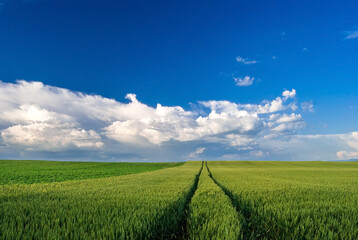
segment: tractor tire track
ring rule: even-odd
[[[195,177],[194,182],[187,196],[186,202],[185,203],[185,207],[183,212],[183,216],[180,221],[180,224],[179,233],[175,239],[189,239],[188,222],[189,213],[189,209],[190,203],[198,187],[199,180],[204,166],[204,161],[202,161],[202,164],[200,169],[198,173]]]
[[[228,196],[231,201],[234,208],[235,208],[239,215],[242,215],[244,218],[244,222],[242,222],[243,230],[243,238],[246,239],[252,239],[252,234],[255,230],[251,221],[252,217],[252,208],[250,204],[246,203],[241,199],[239,199],[228,189],[216,180],[213,176],[208,166],[207,162],[204,162],[210,177],[218,187],[220,187],[223,192],[224,192],[226,196]]]
[[[152,235],[145,238],[149,240],[169,239],[178,240],[184,239],[188,239],[187,221],[189,213],[189,207],[191,200],[195,193],[197,189],[200,176],[204,166],[204,162],[202,162],[199,172],[195,176],[194,181],[188,192],[186,194],[184,203],[179,200],[167,208],[164,212],[173,212],[173,214],[179,213],[179,216],[175,219],[168,219],[168,214],[164,214],[156,220],[157,224],[152,226]],[[168,222],[170,225],[163,229],[161,222]]]

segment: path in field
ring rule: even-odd
[[[213,176],[206,162],[206,167],[210,177],[213,181],[223,192],[230,200],[233,206],[237,213],[240,217],[240,220],[242,228],[241,229],[242,233],[241,237],[245,239],[249,239],[252,234],[253,231],[252,226],[253,226],[251,222],[250,223],[252,208],[249,204],[245,204],[244,201],[238,200],[238,199],[234,197],[233,193],[230,191],[224,186],[217,181]]]
[[[236,194],[236,195],[226,187],[215,179],[210,170],[206,162],[205,162],[209,175],[212,180],[230,200],[233,207],[236,211],[239,217],[241,225],[240,231],[241,231],[240,239],[261,239],[264,235],[265,237],[266,231],[260,227],[269,224],[273,225],[279,225],[276,219],[272,218],[268,219],[261,215],[256,211],[254,211],[254,207],[250,201],[241,197]],[[285,228],[285,227],[281,221],[280,225]]]
[[[189,207],[193,197],[195,194],[198,187],[199,180],[204,166],[204,162],[203,161],[200,169],[198,173],[195,177],[194,183],[190,190],[188,196],[187,194],[187,199],[185,203],[184,215],[183,216],[180,222],[180,225],[179,230],[183,232],[176,234],[176,236],[182,236],[182,239],[187,239],[189,238],[188,222],[187,220],[189,216]]]
[[[240,213],[237,212],[233,206],[230,199],[212,179],[206,161],[205,166],[199,179],[197,191],[195,193],[189,206],[189,213],[187,221],[187,226],[188,236],[184,236],[184,239],[200,240],[205,239],[242,239],[243,237],[241,229],[243,229],[241,223],[243,218]]]

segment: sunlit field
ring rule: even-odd
[[[0,161],[0,239],[358,239],[358,162],[337,163],[333,162],[193,162],[165,164],[151,164],[118,163],[78,163],[11,161]]]
[[[230,197],[238,212],[246,218],[242,223],[244,239],[358,239],[358,162],[335,163],[327,162],[209,162],[208,165],[215,180]]]

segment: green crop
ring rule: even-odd
[[[182,235],[184,218],[189,196],[193,194],[193,188],[201,163],[197,162],[191,162],[178,167],[124,176],[95,179],[77,180],[53,183],[6,185],[0,186],[0,239],[165,239],[176,238]]]
[[[0,185],[5,184],[25,183],[29,184],[33,183],[50,182],[59,182],[69,180],[75,180],[125,175],[149,171],[152,171],[164,168],[178,166],[182,165],[184,163],[129,163],[121,162],[117,163],[95,162],[70,162],[48,161],[34,161],[12,160],[0,160]]]
[[[300,162],[209,162],[209,167],[214,178],[223,189],[232,198],[237,210],[247,219],[243,222],[245,239],[358,239],[358,163]]]
[[[341,163],[327,162],[209,162],[205,164],[198,162],[188,162],[177,167],[177,163],[160,165],[133,164],[80,163],[30,162],[4,161],[1,170],[0,181],[7,184],[0,185],[0,239],[231,239],[358,239],[358,162]],[[122,176],[105,176],[113,174],[117,175],[155,169],[156,167],[165,169]]]
[[[204,167],[199,180],[198,187],[193,198],[192,199],[189,208],[188,230],[190,239],[198,239],[202,240],[209,239],[215,239],[219,240],[230,239],[242,239],[241,225],[240,221],[243,217],[235,210],[229,198],[214,182],[209,175],[208,169]]]

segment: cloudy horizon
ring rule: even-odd
[[[212,160],[331,160],[356,158],[358,154],[358,132],[335,134],[298,135],[297,131],[308,126],[301,114],[308,108],[306,103],[298,102],[295,89],[281,91],[281,95],[273,99],[263,99],[260,103],[244,104],[223,100],[198,101],[190,110],[179,106],[164,106],[158,103],[155,108],[141,102],[134,93],[128,93],[125,97],[127,102],[121,102],[98,95],[88,94],[48,85],[38,82],[20,80],[15,83],[0,82],[1,110],[3,114],[0,118],[1,146],[2,158],[30,159],[32,157],[39,159],[68,159],[110,161],[163,161]],[[314,106],[310,103],[309,108],[312,115]]]

